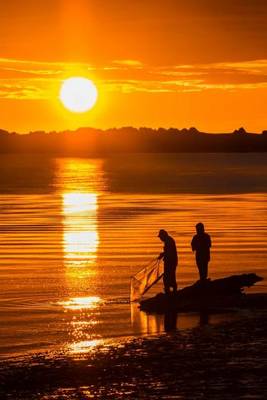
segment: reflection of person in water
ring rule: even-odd
[[[171,332],[176,330],[177,328],[177,317],[178,313],[172,310],[169,310],[171,311],[165,313],[164,316],[164,331],[167,332]]]
[[[196,231],[197,233],[193,238],[191,243],[192,251],[195,252],[196,258],[196,262],[199,272],[200,277],[200,281],[207,279],[208,275],[208,264],[210,260],[210,254],[211,240],[209,235],[205,232],[204,225],[203,223],[198,223],[196,226]]]
[[[162,228],[159,232],[158,236],[164,244],[164,251],[159,255],[158,259],[163,259],[164,263],[164,276],[163,274],[164,289],[166,294],[170,294],[170,288],[172,288],[174,293],[177,291],[176,274],[176,270],[178,259],[175,240]]]

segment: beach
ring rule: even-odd
[[[128,339],[114,345],[104,345],[97,347],[91,352],[74,357],[67,354],[47,352],[1,362],[1,399],[24,400],[53,400],[123,399],[265,399],[267,390],[266,374],[267,360],[267,342],[266,338],[267,312],[262,310],[255,312],[243,312],[237,320],[216,325],[206,325],[189,330],[179,331],[143,338]]]

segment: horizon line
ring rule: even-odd
[[[166,127],[161,126],[157,127],[143,126],[137,126],[125,125],[123,126],[105,128],[101,128],[89,126],[81,126],[75,129],[71,129],[55,130],[48,131],[40,129],[24,132],[20,132],[12,131],[0,128],[0,134],[3,133],[22,135],[27,135],[37,133],[49,134],[53,133],[57,133],[76,132],[85,129],[98,131],[105,132],[112,130],[134,129],[138,131],[138,130],[147,129],[154,131],[163,130],[176,130],[180,132],[183,131],[195,131],[196,133],[200,133],[212,135],[229,134],[238,133],[252,134],[259,135],[267,132],[267,128],[262,130],[261,132],[249,132],[242,126],[231,131],[225,132],[221,131],[213,132],[201,130],[193,126],[186,128],[185,127],[181,128],[176,127],[172,126]]]

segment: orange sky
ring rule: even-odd
[[[25,132],[32,130],[60,130],[82,126],[93,126],[102,128],[118,126],[185,127],[195,126],[199,129],[210,132],[228,132],[243,125],[248,131],[259,132],[267,128],[267,28],[267,0],[168,0],[160,1],[137,0],[130,2],[119,0],[13,0],[0,3],[0,29],[1,41],[0,64],[0,128],[12,131]],[[99,100],[94,109],[84,114],[74,114],[64,109],[58,99],[59,86],[65,77],[79,75],[92,79],[99,89]]]

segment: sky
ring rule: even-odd
[[[11,0],[0,2],[0,128],[23,133],[36,130],[56,131],[87,126],[105,128],[125,126],[174,127],[181,128],[194,126],[205,132],[230,132],[242,126],[249,132],[260,132],[267,128],[267,0],[135,0],[131,2],[119,0]],[[74,76],[82,76],[92,80],[100,93],[94,109],[82,114],[75,114],[65,109],[59,99],[59,91],[64,79]]]

